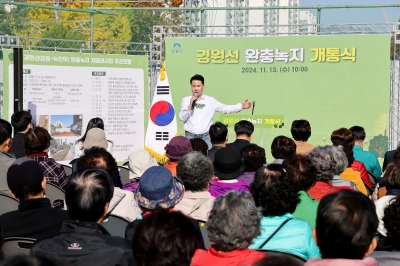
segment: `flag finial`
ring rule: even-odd
[[[166,70],[165,65],[165,60],[163,57],[162,60],[160,71],[159,69],[160,79],[161,81],[165,80],[165,76],[166,78],[165,73]]]

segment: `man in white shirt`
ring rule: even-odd
[[[250,108],[253,105],[246,99],[243,104],[239,103],[235,105],[226,105],[218,101],[214,98],[203,94],[204,84],[204,80],[203,76],[197,74],[190,79],[191,87],[193,95],[183,98],[182,100],[179,117],[184,123],[185,134],[188,139],[195,138],[200,138],[206,141],[210,150],[211,146],[208,132],[211,125],[213,116],[216,111],[222,113],[227,114],[239,112],[244,109]]]

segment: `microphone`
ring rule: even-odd
[[[193,101],[192,104],[192,111],[194,109],[197,99]],[[197,93],[193,93],[192,96],[197,97],[198,97],[198,94]]]

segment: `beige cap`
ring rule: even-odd
[[[88,131],[88,132],[85,140],[83,145],[84,149],[89,149],[95,146],[107,149],[108,145],[104,130],[103,130],[99,128],[93,128]]]
[[[145,171],[149,168],[153,166],[158,166],[158,165],[155,159],[151,157],[148,151],[144,150],[137,150],[132,153],[128,158],[129,162],[129,171],[130,169],[129,179],[136,179],[140,178]]]

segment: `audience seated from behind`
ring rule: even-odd
[[[340,128],[340,129],[333,131],[331,135],[331,140],[334,146],[338,146],[341,145],[344,153],[345,153],[349,163],[348,167],[341,175],[341,177],[347,180],[354,182],[356,185],[358,190],[367,196],[368,193],[366,189],[366,185],[369,189],[373,189],[373,185],[370,180],[368,173],[363,163],[354,159],[353,148],[355,144],[355,137],[352,131],[345,128]],[[360,177],[363,184],[359,181],[357,171]]]
[[[225,147],[228,141],[228,131],[227,127],[223,124],[218,121],[216,122],[210,126],[209,132],[209,136],[212,147],[208,152],[208,156],[213,163],[215,159],[215,155],[216,151]]]
[[[1,119],[0,120],[0,175],[0,191],[6,193],[8,192],[7,177],[7,171],[8,169],[15,160],[15,158],[14,154],[12,154],[8,153],[12,145],[12,138],[11,140],[12,130],[11,125],[8,121]]]
[[[105,149],[108,147],[109,143],[106,138],[105,132],[103,129],[99,128],[91,128],[87,133],[85,141],[83,144],[83,151],[87,150],[93,147],[99,147]],[[111,176],[115,187],[121,188],[122,189],[123,184],[122,184],[118,169],[117,169],[113,175]],[[72,164],[73,172],[77,171],[77,159],[74,159],[74,160],[70,162]]]
[[[317,147],[312,150],[307,156],[310,161],[312,166],[313,166],[317,169],[316,180],[315,184],[310,188],[307,192],[310,196],[319,201],[324,196],[331,193],[340,192],[341,188],[332,186],[331,182],[333,178],[336,173],[336,166],[335,155],[333,150],[331,146],[327,146],[323,147]]]
[[[274,138],[271,145],[271,153],[275,160],[268,164],[282,164],[283,160],[287,158],[292,155],[296,154],[296,146],[295,142],[291,139],[285,136],[280,135]]]
[[[376,155],[373,152],[365,151],[363,149],[365,141],[366,135],[364,128],[359,126],[354,126],[348,129],[352,131],[355,137],[355,144],[353,148],[353,152],[355,160],[362,162],[367,170],[368,171],[372,173],[376,178],[378,178],[382,175],[381,167]]]
[[[374,237],[378,224],[378,219],[376,215],[374,205],[369,198],[359,192],[348,190],[343,190],[338,193],[334,193],[326,196],[322,199],[318,208],[316,226],[313,231],[313,235],[318,246],[321,252],[322,259],[313,258],[306,262],[305,266],[345,266],[354,266],[358,265],[363,266],[378,266],[377,261],[369,256],[374,250],[377,244]]]
[[[261,220],[261,234],[254,239],[254,243],[249,247],[252,249],[261,249],[282,251],[296,255],[306,260],[315,257],[320,257],[318,248],[313,240],[311,228],[308,223],[297,219],[293,215],[300,200],[299,194],[295,186],[295,182],[294,178],[288,175],[286,169],[283,168],[281,164],[271,164],[266,167],[262,167],[257,170],[251,190],[256,205],[261,208],[262,217]]]
[[[316,176],[317,172],[316,168],[312,165],[309,158],[302,154],[297,154],[291,156],[284,160],[282,167],[286,170],[286,174],[290,177],[294,179],[294,183],[295,191],[298,191],[300,196],[300,203],[297,205],[296,210],[293,214],[294,218],[307,222],[311,228],[315,227],[316,215],[319,202],[310,196],[307,192],[316,182]]]
[[[305,155],[315,148],[316,147],[312,145],[307,142],[311,135],[311,128],[310,123],[306,120],[302,119],[300,120],[295,120],[292,122],[291,131],[292,136],[296,145],[296,154],[301,154]]]
[[[18,111],[11,116],[11,123],[14,129],[14,137],[12,140],[13,144],[9,152],[13,154],[18,158],[25,157],[23,156],[29,155],[25,153],[24,144],[24,138],[25,134],[28,130],[32,128],[32,118],[31,114],[27,111]]]
[[[223,148],[218,150],[215,154],[214,169],[214,174],[220,180],[211,182],[209,190],[212,196],[216,197],[220,195],[223,195],[232,190],[235,190],[239,192],[250,192],[250,187],[244,182],[238,181],[238,177],[244,173],[245,167],[239,150],[232,148],[223,147]]]
[[[137,232],[132,240],[132,244],[134,262],[136,266],[157,266],[161,265],[166,266],[190,266],[195,251],[203,247],[203,240],[200,231],[195,227],[190,219],[180,212],[171,212],[166,209],[158,208],[144,218],[137,228]]]
[[[241,149],[240,151],[244,162],[245,168],[245,172],[237,178],[239,182],[240,181],[244,182],[250,186],[251,186],[254,180],[254,176],[257,169],[263,166],[266,162],[266,157],[264,148],[261,147],[255,144],[250,144]]]
[[[123,185],[123,189],[126,190],[133,192],[136,190],[139,185],[139,178],[141,177],[145,170],[146,170],[152,166],[156,166],[158,165],[155,159],[151,157],[148,151],[144,150],[138,150],[130,154],[128,158],[129,176],[130,182],[126,184]]]
[[[118,237],[112,236],[100,225],[107,215],[110,202],[113,195],[113,185],[110,181],[110,177],[108,173],[102,169],[96,168],[90,168],[81,170],[72,174],[69,178],[67,188],[65,194],[65,200],[68,211],[73,221],[65,221],[59,234],[53,237],[43,239],[36,242],[32,248],[30,254],[42,256],[54,256],[64,259],[77,266],[82,265],[132,265],[132,256],[131,241]]]
[[[86,139],[88,133],[90,129],[94,128],[98,128],[104,131],[104,123],[102,119],[98,117],[94,118],[92,118],[88,123],[85,133],[80,139],[76,140],[75,145],[75,158],[78,158],[84,154],[84,143]],[[114,145],[112,141],[108,140],[105,141],[107,141],[106,145],[108,145],[102,148],[105,148],[109,153],[113,154],[113,147]]]
[[[20,201],[19,205],[17,210],[6,213],[0,216],[0,226],[5,237],[23,237],[35,239],[58,233],[60,231],[63,221],[71,219],[67,211],[51,208],[51,203],[49,199],[45,197],[46,183],[46,179],[41,168],[36,161],[28,158],[20,158],[15,160],[8,170],[7,175],[7,180],[9,189],[12,196]]]
[[[380,266],[396,266],[400,264],[400,201],[400,197],[398,196],[392,200],[391,204],[385,208],[384,213],[383,221],[387,235],[387,237],[382,239],[378,240],[378,246],[384,247],[379,251],[374,251],[370,256],[376,258]]]
[[[140,212],[140,208],[139,208],[132,192],[125,190],[115,186],[113,179],[110,179],[110,181],[113,185],[113,195],[111,199],[110,203],[108,207],[108,213],[119,216],[129,221],[133,221],[139,216]],[[109,176],[113,175],[118,170],[116,162],[112,155],[103,148],[97,147],[96,146],[89,149],[85,149],[85,153],[78,159],[77,164],[78,170],[94,167],[103,169],[107,172]]]
[[[175,175],[176,177],[176,168],[180,159],[186,154],[190,152],[192,152],[192,147],[190,141],[185,137],[181,136],[177,136],[172,138],[165,148],[166,152],[166,155],[169,159],[165,167],[170,170],[174,177]]]
[[[1,266],[70,266],[72,265],[68,262],[64,260],[55,257],[43,256],[36,256],[20,255],[16,255],[8,258],[4,260],[1,264]]]
[[[250,144],[253,135],[254,129],[254,124],[246,120],[241,120],[235,124],[234,129],[236,135],[236,139],[234,142],[230,143],[227,144],[226,147],[236,148],[236,149],[240,150]]]
[[[251,265],[268,255],[264,253],[248,249],[253,240],[260,232],[260,218],[253,199],[250,193],[239,193],[235,191],[231,191],[223,196],[217,197],[212,208],[207,225],[208,236],[211,242],[215,243],[207,250],[198,249],[195,254],[192,261],[192,266],[206,266],[210,265],[229,266]]]
[[[335,168],[333,179],[330,181],[333,186],[336,187],[358,191],[358,189],[355,183],[351,181],[342,178],[340,175],[341,174],[346,170],[348,165],[349,165],[346,154],[345,154],[341,148],[341,146],[331,146],[329,147],[333,150],[332,151],[333,158],[336,163],[334,168]]]
[[[177,168],[177,176],[183,181],[185,188],[185,192],[181,201],[174,206],[175,210],[180,211],[186,215],[196,220],[207,221],[209,214],[214,202],[214,198],[208,190],[211,178],[213,177],[213,166],[210,160],[199,152],[192,152],[183,156],[179,162]]]
[[[53,184],[65,190],[65,188],[67,181],[67,176],[65,172],[64,167],[53,159],[49,158],[47,153],[50,145],[51,136],[45,128],[39,127],[29,129],[25,134],[24,141],[24,146],[25,152],[28,156],[30,158],[38,162],[48,182]]]
[[[382,238],[386,236],[386,231],[385,226],[383,220],[385,210],[391,202],[393,202],[395,197],[400,195],[400,158],[397,157],[388,165],[384,173],[383,177],[383,181],[386,187],[387,192],[386,195],[375,201],[376,213],[378,217],[379,221],[378,232]]]
[[[143,218],[150,214],[155,209],[160,207],[174,212],[174,206],[181,201],[185,190],[183,182],[179,179],[172,175],[170,171],[164,167],[160,166],[152,166],[145,171],[139,180],[139,186],[134,194],[136,200],[141,209],[142,214],[134,221],[127,225],[126,229],[125,238],[132,239],[136,231],[137,227],[141,222]],[[196,223],[194,219],[192,223]]]
[[[192,147],[192,150],[195,151],[201,152],[204,156],[208,156],[208,146],[206,142],[203,139],[199,138],[192,138],[194,139],[189,139],[190,142]]]

